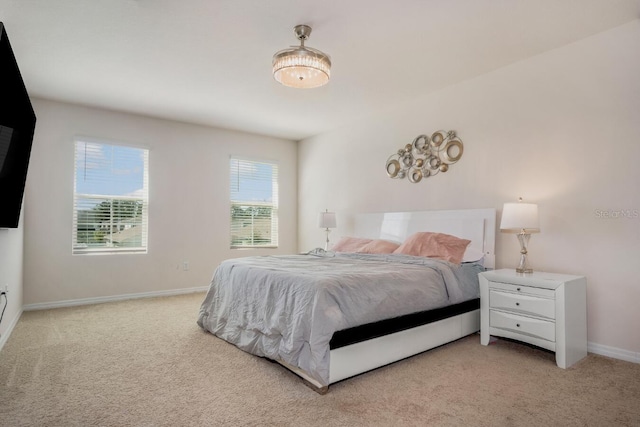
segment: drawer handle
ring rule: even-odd
[[[520,326],[519,322],[518,324],[515,325],[519,328]]]
[[[517,291],[521,291],[521,288],[519,287],[518,286]]]
[[[519,306],[521,304],[518,302],[516,302],[516,306]]]

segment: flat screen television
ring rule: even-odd
[[[29,160],[36,121],[36,117],[23,81],[6,32],[4,24],[0,22],[0,228],[17,228],[19,221]]]

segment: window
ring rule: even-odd
[[[107,253],[138,252],[147,253],[148,198],[148,149],[79,140],[75,142],[75,174],[72,242],[74,254],[87,253]]]
[[[231,248],[278,247],[278,165],[274,163],[231,158],[230,163],[231,236]]]

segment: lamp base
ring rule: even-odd
[[[523,229],[517,236],[518,240],[520,244],[521,248],[520,255],[521,253],[520,261],[516,269],[516,273],[523,274],[529,274],[533,273],[532,268],[528,265],[527,254],[527,246],[530,238],[530,234],[525,232]]]
[[[329,237],[330,229],[328,228],[326,228],[326,238],[325,247],[325,251],[328,251],[329,249],[329,244],[330,242]]]

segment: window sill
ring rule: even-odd
[[[72,249],[72,255],[102,255],[135,254],[147,254],[148,252],[146,248],[142,249],[136,249],[128,248],[124,249],[108,248],[104,248],[97,249],[96,247],[91,249]]]
[[[233,250],[244,250],[251,249],[249,250],[264,249],[276,249],[279,247],[277,246],[231,246],[230,249]]]

